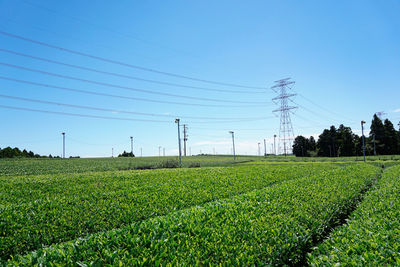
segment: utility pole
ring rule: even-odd
[[[114,156],[114,148],[112,148],[112,159]]]
[[[133,138],[134,137],[130,136],[131,144],[131,153],[133,157]]]
[[[163,148],[163,155],[165,158],[165,148]]]
[[[141,158],[142,156],[142,146],[140,149],[141,153],[140,151],[141,154]]]
[[[175,119],[175,123],[177,123],[178,129],[178,136],[179,152],[179,167],[181,167],[181,146],[180,131],[180,120],[181,119],[177,118]]]
[[[284,155],[286,156],[290,149],[292,140],[294,137],[294,133],[290,115],[291,110],[296,109],[296,106],[289,106],[288,103],[291,97],[296,96],[296,94],[287,92],[292,88],[288,86],[296,82],[290,80],[290,78],[286,78],[276,81],[275,80],[275,85],[270,88],[274,91],[280,95],[272,99],[275,104],[279,104],[275,101],[280,101],[280,108],[274,110],[273,112],[280,112],[280,129],[279,136],[283,143]]]
[[[362,120],[361,122],[362,132],[362,138],[363,152],[364,162],[366,161],[365,156],[365,142],[364,138],[365,140],[364,133],[364,129],[363,125],[365,124],[365,121]]]
[[[376,150],[375,137],[375,133],[373,133],[373,140],[374,152],[374,156],[376,156]]]
[[[158,147],[159,153],[159,157],[161,157],[161,146]]]
[[[264,155],[266,158],[267,154],[266,145],[266,141],[264,138]]]
[[[62,132],[63,140],[63,156],[61,157],[65,158],[65,132]]]
[[[234,132],[233,131],[229,131],[229,132],[232,136],[233,148],[232,152],[233,151],[234,160],[236,160],[235,149],[234,136]]]
[[[184,155],[186,158],[186,143],[188,139],[187,131],[188,129],[187,124],[183,124],[184,140],[183,138],[184,142]]]
[[[276,139],[277,135],[275,133],[274,135],[274,151],[275,157],[277,155],[276,148]]]
[[[260,156],[260,142],[258,142],[258,156]]]

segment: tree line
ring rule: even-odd
[[[9,147],[5,147],[7,148],[0,149],[0,158],[37,158],[48,157],[46,156],[42,156],[31,151],[23,150],[22,151],[18,148],[17,147],[13,148]]]
[[[293,154],[300,157],[320,156],[327,157],[350,156],[363,156],[362,137],[352,132],[351,128],[342,124],[337,129],[334,125],[328,129],[324,129],[317,141],[313,137],[307,138],[303,136],[297,136],[293,143]],[[400,154],[400,129],[396,130],[392,122],[388,119],[382,121],[375,113],[371,123],[369,135],[365,136],[365,145],[366,155],[389,155]]]

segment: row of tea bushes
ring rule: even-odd
[[[320,172],[327,168],[338,168],[327,164],[323,166],[264,166],[254,167],[250,166],[215,168],[132,171],[76,174],[64,174],[37,176],[0,177],[0,257],[4,260],[13,255],[25,253],[52,244],[71,240],[92,233],[119,228],[130,223],[203,203],[233,196],[289,179],[293,179]]]
[[[310,265],[317,266],[400,266],[400,166],[398,165],[386,170],[382,178],[375,189],[369,193],[361,204],[355,211],[345,225],[336,229],[326,241],[314,249],[313,253],[308,256]]]
[[[110,264],[122,266],[131,265],[156,265],[160,264],[183,265],[207,265],[211,264],[236,265],[265,265],[302,264],[304,254],[314,241],[324,234],[325,229],[330,227],[357,202],[362,192],[372,184],[378,174],[378,168],[363,164],[331,169],[302,178],[285,181],[244,194],[179,211],[137,222],[122,228],[95,234],[68,242],[41,249],[22,257],[17,257],[7,263],[11,265],[103,265]]]

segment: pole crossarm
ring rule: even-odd
[[[280,95],[274,98],[272,98],[272,100],[276,100],[284,98],[288,98],[298,95],[296,94],[282,94],[284,95]]]
[[[281,108],[283,107],[273,110],[272,112],[282,112],[290,110],[296,109],[299,107],[291,106],[287,106],[289,107],[285,107]]]
[[[296,83],[293,81],[288,82],[280,80],[278,81],[274,81],[279,84],[277,84],[271,87],[271,89],[280,87],[281,86],[285,86]],[[289,77],[288,79],[290,79]]]

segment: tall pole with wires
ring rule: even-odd
[[[273,149],[274,151],[272,152],[276,155],[275,156],[277,155],[276,148],[276,139],[277,135],[275,133],[274,135],[274,142]]]
[[[232,136],[232,140],[233,148],[232,153],[233,151],[234,161],[236,159],[235,150],[234,134],[234,132],[233,131],[229,131],[229,132]]]
[[[175,121],[176,124],[177,122],[178,130],[178,139],[179,155],[179,167],[181,167],[181,146],[180,131],[180,119],[176,118]]]
[[[373,142],[374,156],[376,156],[376,148],[375,137],[375,133],[373,133]]]
[[[266,145],[266,141],[264,138],[264,155],[266,158],[267,154]]]
[[[289,106],[288,103],[289,99],[297,95],[288,91],[292,88],[289,86],[296,82],[290,80],[290,78],[285,78],[274,82],[277,83],[273,86],[271,88],[274,92],[278,93],[278,96],[272,99],[276,104],[280,104],[280,108],[274,110],[273,112],[280,112],[280,126],[279,137],[283,144],[284,155],[286,156],[291,149],[291,144],[294,137],[294,133],[292,124],[290,116],[290,112],[298,107],[294,106]]]
[[[365,154],[365,142],[364,131],[364,127],[365,121],[362,120],[361,122],[362,132],[362,138],[363,154],[364,162],[366,161]]]
[[[131,156],[133,156],[133,138],[134,137],[130,136],[131,144]]]
[[[65,158],[65,132],[62,132],[63,140],[63,156],[61,157]]]
[[[184,137],[183,141],[184,139],[184,155],[186,158],[186,143],[188,139],[187,131],[188,129],[187,124],[183,124],[183,129]]]

